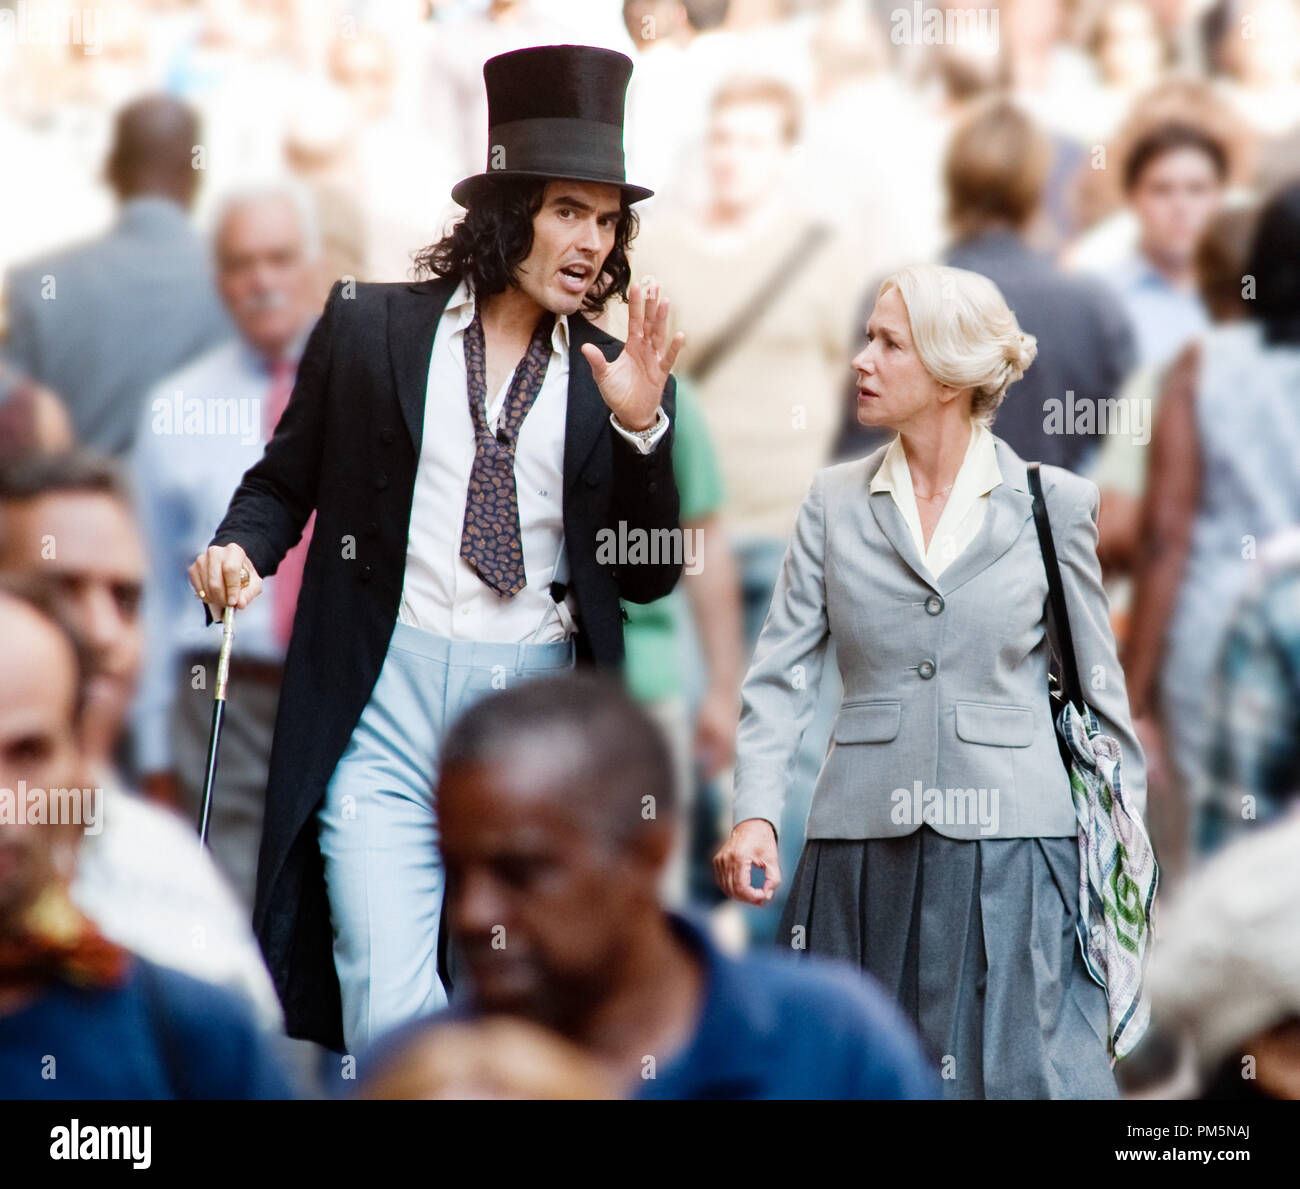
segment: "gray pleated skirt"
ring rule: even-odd
[[[1078,854],[1076,838],[953,840],[925,826],[904,837],[865,840],[809,839],[796,869],[779,930],[778,943],[855,963],[881,982],[915,1024],[949,1099],[1115,1098],[1118,1094],[1106,1048],[1107,1010],[1105,991],[1088,976],[1077,942]]]

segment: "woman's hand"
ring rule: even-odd
[[[781,882],[776,835],[773,827],[766,819],[750,818],[737,824],[714,858],[715,877],[721,890],[730,898],[755,905],[768,904]],[[755,865],[765,872],[765,882],[761,888],[751,887],[751,870]]]

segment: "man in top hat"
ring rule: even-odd
[[[412,284],[336,284],[303,353],[291,399],[261,460],[246,473],[209,547],[189,569],[190,583],[211,612],[246,607],[316,515],[285,670],[269,776],[253,921],[283,1002],[288,1033],[355,1053],[381,1031],[442,1006],[446,995],[438,961],[443,880],[433,796],[441,737],[457,713],[488,692],[579,662],[615,668],[623,657],[620,599],[648,602],[670,591],[680,574],[680,551],[636,549],[636,541],[670,542],[678,533],[678,498],[672,468],[673,365],[683,336],[667,341],[668,302],[651,286],[629,289],[628,245],[637,225],[630,205],[651,193],[624,180],[622,108],[632,63],[619,53],[583,46],[544,46],[500,55],[484,64],[490,111],[488,169],[452,189],[467,215],[416,260],[431,279]],[[623,345],[588,321],[613,296],[629,297],[628,342]]]

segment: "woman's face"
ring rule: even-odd
[[[899,430],[923,415],[938,409],[942,387],[926,370],[914,346],[906,307],[897,288],[891,288],[879,297],[867,325],[868,343],[852,361],[857,377],[857,415],[861,425]]]

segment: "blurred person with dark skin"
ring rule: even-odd
[[[0,820],[0,1084],[6,1095],[29,1099],[251,1099],[291,1097],[291,1091],[243,1004],[233,994],[136,955],[102,935],[70,895],[84,822],[62,812],[53,794],[64,789],[85,794],[95,775],[77,734],[80,710],[78,648],[47,606],[0,586],[0,636],[6,643],[0,658],[0,796],[23,796],[21,815],[12,800]]]
[[[0,471],[0,573],[48,584],[53,603],[77,632],[87,655],[78,720],[80,749],[105,802],[103,830],[83,840],[74,896],[108,936],[155,961],[243,991],[267,1028],[278,1028],[282,1019],[270,981],[243,911],[207,853],[198,851],[193,829],[168,812],[147,803],[129,790],[117,762],[143,658],[145,633],[140,600],[147,567],[145,549],[120,472],[106,460],[82,453],[34,457]],[[202,930],[203,946],[191,944],[195,929]]]
[[[1135,256],[1103,274],[1123,301],[1136,337],[1137,366],[1167,364],[1188,341],[1208,329],[1209,317],[1196,286],[1195,259],[1196,245],[1220,207],[1229,171],[1226,149],[1210,133],[1190,123],[1172,121],[1154,127],[1134,143],[1122,165],[1126,201],[1138,219],[1139,235]]]
[[[1067,391],[1091,401],[1114,396],[1134,364],[1134,344],[1127,318],[1114,294],[1096,279],[1065,274],[1028,242],[1041,207],[1051,153],[1049,139],[1018,106],[998,98],[979,105],[952,136],[944,167],[949,223],[955,239],[942,259],[945,264],[984,275],[997,285],[1026,333],[1035,336],[1039,351],[1032,368],[1012,386],[998,417],[998,435],[1023,458],[1078,470],[1096,445],[1097,427],[1082,433],[1064,415]],[[847,434],[839,453],[855,457],[884,440],[879,431]]]
[[[143,606],[149,648],[135,711],[136,759],[147,793],[198,821],[220,632],[191,617],[193,593],[185,579],[185,567],[206,545],[225,508],[228,493],[261,455],[286,405],[304,345],[319,312],[317,289],[319,245],[310,201],[297,189],[277,182],[228,195],[217,215],[213,243],[218,289],[239,335],[165,378],[149,395],[132,460],[141,525],[152,563]],[[238,649],[232,659],[231,680],[240,694],[227,702],[225,729],[240,745],[227,749],[214,786],[210,840],[211,853],[251,914],[268,766],[283,665],[311,530],[311,525],[266,585],[268,594],[240,617]]]
[[[443,879],[432,795],[442,735],[458,710],[504,685],[579,662],[617,669],[624,657],[619,599],[646,603],[669,593],[681,574],[681,551],[640,549],[630,539],[670,540],[680,532],[672,456],[673,366],[684,336],[667,334],[669,303],[659,287],[631,288],[627,248],[637,226],[632,205],[650,192],[625,180],[620,119],[631,62],[621,54],[582,46],[548,46],[502,55],[484,66],[495,138],[487,168],[451,190],[468,214],[417,258],[420,282],[389,285],[337,282],[303,353],[293,395],[261,459],[245,474],[207,550],[188,568],[190,587],[211,613],[248,607],[317,514],[286,662],[270,766],[253,920],[285,1007],[289,1034],[343,1050],[446,1002],[437,956]],[[631,297],[626,345],[591,324],[611,296]]]
[[[687,918],[664,913],[655,893],[678,826],[668,748],[654,722],[612,680],[594,674],[544,678],[480,702],[461,717],[448,736],[436,794],[448,877],[447,904],[457,991],[448,1023],[510,1016],[546,1028],[590,1056],[622,1095],[646,1098],[926,1098],[935,1090],[908,1027],[873,985],[847,969],[819,963],[798,966],[775,954],[734,960],[721,954]],[[437,1036],[438,1020],[418,1022],[385,1039],[363,1063],[363,1080],[381,1080],[409,1048]]]
[[[131,103],[118,116],[106,174],[121,207],[117,224],[101,238],[10,270],[5,286],[9,322],[7,351],[14,364],[32,380],[52,390],[67,405],[78,443],[117,456],[129,450],[146,393],[159,379],[229,335],[231,327],[215,295],[203,246],[188,219],[201,173],[192,164],[200,133],[194,112],[175,99],[150,96]]]
[[[1183,827],[1174,841],[1184,852],[1190,843],[1190,823],[1205,805],[1211,681],[1234,604],[1246,588],[1262,542],[1300,522],[1300,415],[1294,397],[1300,386],[1300,277],[1294,265],[1300,253],[1300,185],[1291,184],[1263,206],[1245,269],[1251,287],[1246,319],[1215,327],[1181,351],[1166,374],[1152,437],[1130,632],[1124,660],[1136,717],[1150,719],[1144,727],[1162,748],[1177,779],[1173,789]]]

